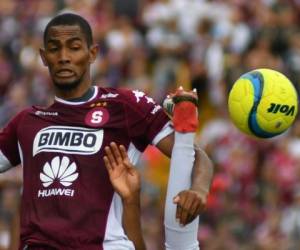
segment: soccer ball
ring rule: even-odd
[[[295,88],[288,78],[281,73],[274,70],[266,69],[256,69],[241,76],[234,84],[229,94],[228,102],[229,114],[234,124],[243,132],[261,138],[270,138],[279,135],[288,129],[292,124],[298,112],[298,96]]]

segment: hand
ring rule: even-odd
[[[106,157],[105,155],[103,159],[106,167],[108,171],[111,183],[115,190],[121,197],[125,202],[134,202],[139,199],[140,189],[141,184],[140,181],[140,177],[138,171],[134,168],[129,159],[125,148],[122,144],[118,147],[113,141],[110,145],[105,147]]]
[[[173,202],[177,205],[176,214],[176,218],[181,225],[186,225],[193,221],[199,214],[205,210],[206,203],[207,199],[207,193],[202,193],[192,190],[184,190],[174,197]]]
[[[169,116],[171,118],[172,118],[174,114],[173,115],[175,104],[184,101],[188,101],[195,104],[197,106],[199,105],[198,94],[197,96],[197,91],[195,88],[191,91],[185,91],[181,85],[174,93],[170,93],[164,100],[163,103],[163,107],[165,111]]]

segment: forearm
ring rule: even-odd
[[[132,199],[123,200],[123,226],[126,234],[130,240],[134,243],[135,249],[136,250],[144,250],[146,249],[144,241],[142,234],[141,221],[140,199],[139,195],[138,195]]]
[[[211,161],[207,155],[199,146],[196,145],[194,146],[195,150],[195,159],[193,169],[192,181],[192,185],[191,189],[196,191],[207,195],[209,192],[210,186],[212,181],[214,169],[213,171],[213,165]]]
[[[195,155],[193,144],[194,140],[194,133],[181,133],[175,132],[175,141],[172,152],[170,171],[167,192],[165,207],[165,217],[164,221],[165,225],[165,234],[166,240],[165,245],[167,250],[194,250],[199,249],[197,238],[199,220],[198,218],[183,227],[176,219],[176,212],[180,207],[173,203],[174,197],[178,195],[181,191],[186,190],[191,188],[191,176],[192,174]]]

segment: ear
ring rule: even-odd
[[[91,45],[89,49],[90,58],[89,61],[91,64],[95,62],[93,61],[95,61],[99,50],[99,46],[94,44],[95,45]]]
[[[40,56],[44,65],[44,66],[48,66],[47,60],[46,59],[45,50],[41,48],[39,49],[40,55]]]

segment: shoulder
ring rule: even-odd
[[[112,101],[117,102],[120,104],[122,104],[125,109],[125,111],[132,111],[146,115],[147,113],[151,113],[154,114],[158,111],[162,109],[160,105],[157,104],[154,100],[154,99],[147,95],[143,92],[137,89],[115,88],[100,88],[99,86],[99,98],[103,100],[104,101]]]
[[[29,114],[33,112],[33,107],[29,107],[22,110],[13,116],[3,128],[13,129],[18,130],[19,126],[23,124],[24,118],[28,116]]]
[[[36,112],[36,108],[33,106],[34,107],[29,107],[24,109],[19,112],[14,116],[13,120],[21,120],[28,115],[32,114]]]
[[[99,98],[103,99],[107,99],[107,98],[111,99],[122,100],[130,100],[130,99],[134,100],[135,93],[138,91],[124,88],[118,88],[102,87],[98,87],[99,97]],[[145,95],[144,92],[143,95]]]
[[[108,88],[98,87],[99,89],[99,98],[102,99],[108,99],[117,101],[122,102],[126,104],[131,104],[135,105],[137,104],[141,104],[145,102],[154,104],[154,100],[143,92],[139,90],[128,89],[124,88]]]

